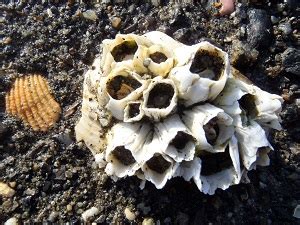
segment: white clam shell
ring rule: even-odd
[[[170,74],[170,78],[173,79],[177,86],[178,87],[179,97],[185,100],[184,104],[188,106],[199,102],[203,102],[207,100],[211,101],[214,100],[223,89],[225,85],[226,81],[229,76],[230,72],[230,65],[227,53],[216,47],[208,42],[201,42],[201,43],[188,47],[184,46],[175,50],[175,55],[178,62],[177,66],[171,70]],[[213,57],[217,57],[220,63],[219,67],[221,67],[218,72],[221,74],[216,74],[212,69],[208,68],[198,73],[192,69],[194,60],[197,60],[197,53],[202,54],[202,53],[207,55],[202,56],[206,58],[208,54],[211,61]],[[204,61],[208,61],[207,59]],[[215,81],[215,77],[217,77]]]
[[[230,139],[234,133],[234,128],[232,125],[233,119],[220,108],[218,108],[208,103],[194,107],[190,110],[186,110],[182,118],[185,124],[191,132],[194,137],[196,138],[197,142],[197,149],[209,151],[214,152],[222,152],[225,150],[226,144]],[[206,137],[204,127],[208,122],[214,118],[216,118],[216,122],[219,130],[219,135],[218,133],[213,146],[209,143]]]
[[[143,80],[138,74],[132,71],[128,68],[123,66],[115,69],[107,76],[105,82],[104,80],[105,87],[106,85],[105,89],[108,94],[109,98],[109,100],[106,106],[107,108],[112,114],[116,119],[123,120],[124,118],[124,110],[128,102],[131,101],[136,100],[141,97],[143,91],[148,85],[148,81]],[[131,92],[124,97],[123,96],[120,100],[116,97],[109,94],[108,86],[111,81],[112,83],[114,79],[117,79],[117,77],[123,77],[121,78],[125,80],[127,79],[129,83],[131,79],[136,81],[135,82],[139,83],[140,86],[135,89],[132,88]],[[128,86],[125,82],[125,86],[125,91],[129,91],[131,90],[126,90]],[[120,87],[121,95],[122,93],[121,88],[123,87]]]
[[[166,117],[167,116],[176,109],[177,103],[177,89],[173,81],[169,79],[164,79],[160,76],[158,76],[151,80],[151,81],[148,87],[143,93],[144,102],[143,102],[142,106],[143,112],[144,110],[145,115],[149,117],[155,121],[159,121],[161,119]],[[164,95],[168,94],[167,91],[169,91],[165,88],[167,87],[173,90],[173,94],[171,95],[171,99],[169,99],[169,103],[167,107],[161,107],[161,108],[153,106],[149,106],[149,101],[158,102],[159,102],[166,97]],[[159,90],[157,90],[155,96],[151,96],[151,92],[152,94],[155,88],[159,87],[159,85],[163,85],[166,86]]]

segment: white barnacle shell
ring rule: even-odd
[[[214,100],[223,89],[230,72],[230,65],[227,53],[208,42],[201,42],[201,43],[188,47],[181,47],[175,50],[175,55],[178,62],[177,66],[170,71],[170,78],[175,82],[177,87],[178,87],[179,97],[185,100],[184,104],[188,106],[199,102],[203,102],[207,100],[211,101]]]
[[[141,100],[138,100],[134,101],[129,101],[126,106],[124,112],[124,122],[133,122],[140,121],[144,116],[144,111],[142,109],[142,102]]]
[[[177,162],[185,161],[189,161],[193,159],[195,152],[195,140],[187,128],[183,123],[178,115],[174,115],[161,122],[155,124],[154,129],[160,141],[160,148],[162,152],[170,157]]]
[[[131,101],[136,100],[141,97],[143,91],[148,85],[148,81],[143,80],[138,74],[132,71],[128,68],[124,66],[114,69],[106,78],[104,82],[106,92],[109,97],[109,100],[106,106],[107,108],[112,114],[116,119],[123,120],[124,118],[124,110],[128,102]]]
[[[219,108],[208,103],[193,107],[192,109],[184,111],[183,120],[185,124],[191,132],[197,141],[197,150],[204,150],[214,152],[223,152],[228,142],[234,133],[234,128],[232,124],[233,120],[229,115],[225,113],[223,109]]]
[[[106,150],[106,154],[105,158],[108,163],[106,166],[105,170],[107,174],[112,175],[118,177],[130,176],[134,175],[136,171],[141,167],[141,163],[145,161],[141,156],[143,153],[145,142],[150,131],[150,127],[148,124],[134,123],[117,123],[111,130],[107,137],[108,141],[108,145]]]
[[[177,89],[174,83],[171,79],[164,79],[160,76],[159,76],[152,79],[147,89],[143,92],[143,96],[144,100],[142,106],[143,112],[144,110],[145,115],[151,118],[155,121],[158,121],[163,118],[167,116],[176,109],[177,103]]]
[[[211,195],[215,193],[216,189],[220,188],[223,190],[227,189],[230,185],[237,184],[240,182],[242,174],[240,167],[240,163],[239,156],[238,146],[236,138],[233,135],[228,144],[225,152],[213,153],[207,153],[210,155],[200,155],[201,163],[201,170],[200,174],[193,176],[193,179],[199,190],[206,194],[210,194]],[[199,163],[199,158],[198,160],[196,156],[195,158]],[[219,156],[219,160],[217,155],[222,155],[223,156]]]
[[[142,167],[142,171],[144,172],[144,178],[149,181],[151,182],[159,189],[163,188],[167,181],[172,178],[172,177],[176,170],[178,166],[178,163],[174,162],[171,158],[163,154],[159,153],[155,153],[151,158],[144,163]]]
[[[257,165],[264,166],[269,164],[268,152],[272,149],[266,134],[269,128],[280,129],[280,114],[282,97],[262,91],[230,66],[227,54],[217,47],[207,42],[202,42],[192,46],[187,46],[160,32],[154,31],[141,36],[132,34],[124,35],[118,34],[114,40],[104,40],[102,46],[102,58],[96,58],[93,66],[85,75],[82,106],[82,116],[75,128],[77,142],[83,140],[92,152],[99,167],[105,167],[105,172],[114,179],[129,176],[136,176],[142,180],[142,187],[148,180],[158,188],[163,188],[169,179],[179,176],[188,181],[194,181],[199,190],[207,194],[214,194],[217,188],[225,189],[240,182],[246,175],[248,170],[254,169]]]
[[[190,181],[192,178],[197,180],[198,185],[202,186],[201,185],[200,177],[199,175],[201,171],[201,159],[198,157],[194,157],[192,161],[182,161],[178,167],[177,168],[173,176],[176,177],[183,177],[185,181]]]
[[[253,119],[258,122],[258,123],[264,127],[267,127],[272,128],[277,130],[281,130],[281,126],[280,124],[281,120],[279,115],[281,111],[281,106],[283,101],[282,97],[277,95],[268,93],[269,92],[264,91],[257,87],[254,87],[255,92],[253,101],[257,112]]]
[[[147,49],[147,58],[144,59],[143,65],[147,68],[148,68],[150,72],[156,76],[160,75],[161,76],[165,77],[169,73],[175,62],[174,58],[173,53],[163,46],[159,45],[153,45]]]
[[[83,114],[79,121],[75,127],[76,139],[78,141],[84,141],[86,145],[91,151],[94,155],[103,151],[104,151],[107,142],[105,137],[103,134],[103,129],[99,121],[91,118],[86,115]]]
[[[186,46],[185,45],[175,40],[169,36],[161,32],[157,31],[152,31],[143,35],[146,39],[158,45],[164,46],[168,51],[172,51],[177,48],[184,46]]]
[[[104,40],[102,46],[103,51],[102,55],[101,68],[104,76],[107,76],[112,70],[114,68],[120,65],[126,65],[132,68],[132,63],[134,58],[141,54],[142,48],[139,47],[145,46],[147,47],[153,44],[149,40],[141,36],[133,34],[121,35],[123,34],[117,34],[115,39],[111,40],[107,39]],[[136,71],[140,72],[139,69],[143,70],[142,64],[139,65],[135,64]]]
[[[281,111],[282,97],[266,92],[255,86],[248,81],[240,74],[235,69],[234,71],[235,77],[229,78],[224,89],[217,98],[214,102],[219,106],[225,110],[228,114],[232,115],[235,120],[235,125],[242,127],[245,122],[249,120],[254,120],[261,124],[264,127],[268,127],[279,130],[281,129],[279,112]]]
[[[265,131],[258,123],[254,121],[250,121],[248,125],[243,127],[236,127],[236,136],[238,140],[240,149],[241,157],[243,164],[247,170],[250,170],[256,168],[256,165],[269,165],[269,159],[267,154],[272,147],[267,139]]]
[[[104,96],[100,99],[98,99],[97,94],[97,87],[99,84],[100,79],[100,75],[99,70],[93,69],[95,70],[88,70],[85,74],[83,89],[83,96],[81,112],[82,112],[82,116],[79,121],[75,127],[76,139],[78,141],[84,141],[87,147],[91,150],[94,155],[104,151],[106,144],[106,139],[104,133],[103,128],[109,124],[111,120],[111,115],[105,112],[102,106],[106,104],[108,99]],[[99,59],[96,59],[93,65],[95,67],[99,66]]]

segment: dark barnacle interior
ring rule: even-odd
[[[179,151],[185,148],[188,143],[189,142],[193,140],[193,137],[190,135],[184,132],[180,131],[179,131],[174,138],[170,143],[170,145],[172,145]]]
[[[129,118],[133,118],[137,116],[138,114],[139,116],[140,110],[140,103],[130,103],[128,104],[129,110]]]
[[[129,41],[125,41],[118,45],[114,47],[111,53],[113,57],[116,62],[120,62],[127,59],[132,59],[134,55],[138,48],[138,47],[137,43],[133,40]]]
[[[219,56],[218,52],[217,50],[211,51],[201,49],[199,50],[198,50],[194,57],[194,58],[190,67],[190,72],[198,74],[202,77],[204,78],[208,78],[212,80],[219,80],[222,74],[222,71],[224,71],[224,66],[223,58]]]
[[[117,146],[112,152],[113,156],[121,163],[127,166],[132,164],[136,162],[132,155],[132,153],[127,149],[123,146]]]
[[[174,94],[174,89],[172,85],[165,83],[157,83],[150,91],[148,99],[146,105],[149,108],[167,108],[170,104],[173,97],[175,93]]]
[[[146,162],[147,166],[152,170],[160,174],[164,173],[171,165],[171,163],[166,160],[159,154],[155,154],[153,157]]]
[[[219,133],[219,127],[217,123],[218,118],[217,117],[213,117],[208,123],[206,123],[203,127],[207,141],[210,145],[214,145],[218,137]]]
[[[160,52],[157,52],[150,54],[150,59],[151,57],[152,61],[159,64],[166,61],[168,58],[166,55]]]
[[[229,148],[227,145],[225,152],[216,153],[212,153],[204,151],[201,151],[200,158],[202,162],[201,167],[201,175],[206,176],[212,175],[221,171],[229,168],[233,166],[232,161],[229,152]]]
[[[117,100],[120,100],[126,97],[132,92],[141,86],[141,83],[134,78],[130,76],[125,76],[119,75],[112,78],[112,79],[107,82],[107,90],[108,92],[111,97]]]
[[[255,96],[250,94],[247,94],[243,96],[242,97],[240,100],[238,100],[240,107],[242,111],[242,121],[244,126],[247,126],[250,118],[255,118],[258,113],[255,102]]]

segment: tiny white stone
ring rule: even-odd
[[[82,217],[84,221],[88,221],[88,219],[99,214],[99,209],[95,207],[93,207],[89,209],[82,213]]]
[[[14,217],[13,217],[9,219],[3,224],[6,225],[18,225],[18,220]]]
[[[125,216],[128,220],[133,221],[131,220],[135,220],[136,216],[135,213],[130,210],[130,208],[126,207],[124,211]]]
[[[145,218],[142,223],[142,225],[154,225],[155,223],[153,219],[154,218]]]
[[[15,190],[14,190],[7,185],[6,183],[0,182],[0,196],[9,197],[11,197],[15,194]]]
[[[50,8],[48,8],[47,11],[48,16],[51,18],[53,17],[53,14]]]
[[[90,20],[96,21],[98,18],[98,17],[95,12],[96,11],[90,10],[86,10],[88,11],[83,12],[83,17]]]

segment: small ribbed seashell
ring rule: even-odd
[[[47,82],[47,80],[40,75],[29,75],[21,78],[17,78],[13,86],[10,91],[6,95],[6,109],[7,113],[19,118],[22,119],[25,124],[29,124],[33,129],[35,131],[46,131],[58,120],[61,110],[60,106],[53,98],[50,93],[50,88]]]

